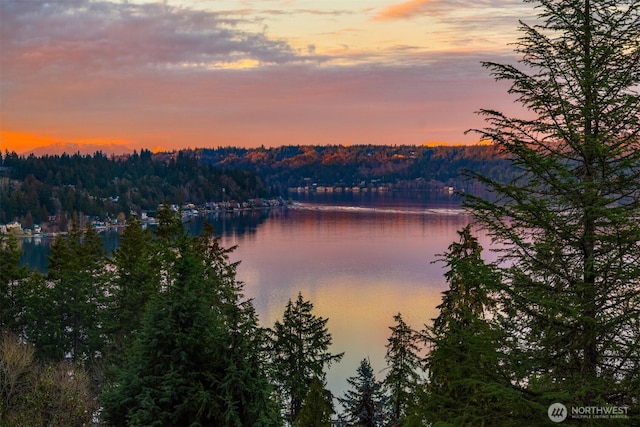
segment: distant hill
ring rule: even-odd
[[[153,153],[148,150],[121,155],[111,156],[105,146],[94,146],[94,154],[81,154],[79,145],[61,144],[55,146],[64,152],[76,150],[73,154],[32,156],[12,153],[0,154],[2,184],[0,188],[0,224],[19,219],[25,223],[40,223],[55,215],[82,212],[87,215],[100,216],[154,209],[163,201],[204,203],[208,201],[234,200],[241,201],[262,197],[286,196],[290,190],[337,189],[380,189],[395,191],[459,191],[476,194],[484,191],[481,185],[466,177],[464,171],[472,171],[502,181],[512,180],[517,172],[506,156],[491,145],[461,146],[386,146],[368,145],[346,146],[293,146],[249,148],[228,147]],[[81,146],[84,151],[91,151],[92,146]],[[125,149],[124,145],[110,148]]]
[[[507,158],[494,145],[452,146],[390,146],[366,145],[344,146],[340,145],[324,146],[301,146],[263,147],[250,149],[231,147],[195,150],[201,162],[218,167],[227,167],[256,172],[275,191],[286,192],[287,188],[315,185],[324,186],[367,186],[383,184],[391,185],[395,188],[410,188],[431,189],[445,186],[466,191],[474,191],[477,184],[464,177],[463,170],[470,170],[503,181],[511,179],[516,172]]]
[[[0,225],[17,219],[28,228],[46,222],[52,218],[71,218],[74,213],[100,217],[109,216],[113,218],[121,213],[126,214],[132,211],[155,210],[162,202],[203,204],[209,201],[241,201],[268,196],[269,192],[259,177],[253,172],[202,164],[192,153],[186,152],[158,155],[143,149],[140,153],[111,157],[102,152],[93,155],[71,154],[37,156],[0,153]]]

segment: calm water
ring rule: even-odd
[[[295,207],[209,218],[226,246],[238,245],[231,260],[241,260],[237,277],[245,283],[245,295],[252,299],[263,325],[270,326],[281,317],[288,299],[296,299],[298,292],[313,302],[315,314],[329,319],[328,327],[333,337],[332,352],[346,352],[343,360],[328,372],[328,386],[334,393],[341,395],[347,387],[346,378],[354,375],[361,359],[368,357],[377,372],[384,368],[385,347],[395,313],[401,312],[405,321],[417,330],[437,316],[436,307],[446,286],[443,264],[434,262],[457,237],[456,231],[464,227],[470,219],[455,202],[363,196],[313,198],[299,195]],[[49,248],[47,243],[39,243],[24,242],[24,260],[33,266],[45,267]],[[105,237],[105,248],[111,249],[117,246],[118,235],[113,233]],[[189,224],[193,231],[198,232],[202,226],[202,219]],[[480,236],[483,247],[489,247],[487,239]],[[379,372],[378,379],[383,378],[385,373]]]

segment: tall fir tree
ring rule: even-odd
[[[36,306],[42,311],[38,315],[41,325],[46,329],[37,336],[40,341],[36,343],[39,355],[49,360],[58,361],[64,358],[84,364],[96,381],[103,376],[103,360],[105,339],[104,318],[108,292],[109,276],[102,240],[93,227],[81,230],[76,222],[66,237],[58,236],[52,246],[46,282],[38,282],[45,287],[34,292],[43,299]]]
[[[158,252],[153,244],[152,234],[147,229],[143,229],[141,221],[134,217],[129,219],[119,242],[119,246],[113,253],[112,261],[114,272],[112,280],[108,314],[105,326],[109,335],[109,347],[108,351],[111,362],[116,366],[120,365],[128,347],[133,343],[135,335],[141,330],[142,318],[148,303],[158,291],[160,286],[160,265],[156,256]]]
[[[488,125],[478,133],[500,147],[522,174],[507,184],[476,175],[495,196],[490,200],[469,196],[465,202],[479,222],[503,249],[504,283],[495,290],[499,292],[504,329],[510,333],[512,359],[521,361],[515,374],[543,407],[561,398],[567,406],[636,405],[640,389],[640,331],[637,324],[640,307],[640,95],[640,0],[541,0],[536,2],[540,14],[537,25],[520,24],[522,35],[517,44],[519,65],[484,63],[496,79],[511,82],[510,91],[528,111],[528,118],[510,117],[498,111],[480,110]]]
[[[348,378],[347,381],[351,388],[345,392],[344,397],[338,399],[344,408],[346,419],[354,425],[365,427],[380,427],[384,426],[386,422],[385,409],[385,398],[382,389],[382,384],[376,380],[373,369],[368,358],[364,358],[361,362],[357,370],[357,374],[353,377]]]
[[[411,426],[426,423],[449,425],[505,426],[526,422],[524,418],[516,421],[510,419],[528,416],[529,412],[522,394],[512,385],[508,370],[504,368],[506,358],[502,352],[502,331],[492,320],[496,315],[496,305],[489,292],[501,279],[494,266],[486,264],[482,258],[482,248],[468,226],[458,232],[460,240],[451,244],[443,259],[449,269],[445,274],[449,287],[443,294],[442,303],[437,307],[441,313],[425,331],[428,352],[426,359],[428,378],[425,388],[417,393],[417,405],[410,409]],[[537,422],[544,422],[539,416]],[[528,418],[530,422],[536,418]]]
[[[323,381],[315,377],[311,383],[310,389],[306,396],[301,410],[295,423],[295,427],[331,427],[332,423],[332,416],[334,412],[333,403],[333,397],[331,392],[325,388]]]
[[[406,414],[407,408],[415,403],[415,394],[422,379],[421,374],[423,369],[419,343],[419,334],[410,327],[403,319],[400,312],[393,317],[396,324],[390,327],[391,335],[388,339],[385,357],[387,365],[387,372],[383,384],[387,399],[390,426],[399,426],[403,424]]]
[[[27,276],[28,272],[26,267],[20,267],[21,251],[17,239],[14,235],[10,234],[9,235],[0,237],[0,334],[7,330],[17,334],[21,334],[23,327],[20,319],[24,304],[24,299],[22,295],[21,284]]]
[[[282,322],[277,320],[271,333],[272,345],[272,359],[273,381],[277,384],[286,404],[286,417],[291,425],[295,422],[314,378],[325,379],[325,368],[341,360],[343,353],[333,354],[328,350],[333,340],[327,328],[328,319],[316,316],[312,313],[313,305],[310,301],[305,301],[300,292],[294,304],[290,299],[283,314]]]
[[[115,382],[103,393],[104,417],[110,424],[135,426],[152,425],[263,426],[278,425],[278,411],[271,402],[271,389],[268,383],[264,358],[260,353],[266,339],[263,332],[257,326],[257,318],[250,302],[241,300],[241,284],[235,280],[236,264],[228,262],[229,249],[220,246],[218,238],[212,237],[210,227],[198,238],[189,237],[172,215],[164,215],[168,223],[160,225],[164,232],[155,244],[160,249],[161,277],[157,293],[152,297],[144,316],[139,336],[128,356],[128,361]]]

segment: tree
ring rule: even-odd
[[[284,312],[282,322],[276,321],[273,329],[270,333],[272,342],[272,365],[274,382],[278,385],[287,404],[287,418],[292,425],[297,418],[309,389],[314,378],[325,379],[324,369],[333,363],[341,360],[343,353],[333,354],[328,351],[332,338],[326,326],[328,320],[312,314],[313,304],[309,301],[305,301],[299,292],[296,302],[289,301]]]
[[[482,258],[482,248],[468,226],[458,232],[461,241],[452,243],[443,259],[449,268],[445,275],[450,288],[443,292],[442,303],[437,307],[440,311],[432,326],[425,329],[424,336],[429,349],[426,362],[429,377],[423,392],[418,393],[419,401],[411,410],[412,423],[421,425],[423,421],[447,423],[454,425],[468,425],[489,426],[509,425],[508,417],[517,414],[522,397],[510,384],[510,379],[503,367],[505,359],[500,350],[502,346],[502,331],[491,321],[496,315],[496,306],[489,292],[501,279],[493,265],[487,265]]]
[[[419,335],[404,322],[399,312],[393,318],[397,325],[390,327],[391,335],[388,340],[385,357],[388,371],[383,383],[385,389],[388,393],[388,398],[390,425],[395,426],[403,425],[407,407],[413,402],[416,389],[421,380],[420,373],[422,369],[422,361],[418,344]]]
[[[15,333],[19,333],[21,328],[19,319],[21,310],[24,303],[21,297],[20,283],[26,278],[28,273],[26,267],[20,267],[20,263],[21,251],[18,245],[17,238],[13,235],[9,235],[0,237],[0,331],[7,330],[11,330]]]
[[[257,327],[257,318],[250,301],[241,301],[241,284],[235,280],[236,264],[228,261],[229,249],[222,248],[209,227],[197,238],[189,237],[183,229],[171,226],[176,222],[174,217],[163,215],[169,223],[161,225],[164,235],[158,238],[157,246],[163,250],[157,254],[161,263],[160,280],[157,293],[153,295],[146,310],[138,337],[116,382],[110,386],[102,396],[105,420],[114,425],[187,425],[263,426],[278,425],[278,414],[271,402],[271,389],[268,383],[261,350],[266,339],[263,332]]]
[[[489,200],[468,196],[466,203],[478,221],[503,249],[504,282],[496,288],[504,317],[503,326],[510,336],[512,360],[522,361],[515,375],[545,408],[555,398],[576,406],[636,404],[640,389],[640,371],[638,314],[640,310],[640,125],[640,2],[636,0],[539,0],[539,23],[533,26],[522,23],[517,52],[521,57],[518,66],[484,63],[497,79],[511,82],[511,92],[528,111],[529,118],[513,118],[494,110],[481,110],[487,121],[487,127],[478,131],[483,138],[493,141],[522,173],[506,185],[476,174],[495,197]]]
[[[104,355],[105,333],[103,327],[108,292],[107,288],[109,280],[102,240],[92,226],[81,231],[76,221],[66,237],[58,236],[52,245],[46,282],[39,282],[39,288],[35,292],[35,297],[40,297],[40,301],[33,301],[40,313],[34,313],[43,329],[34,339],[39,356],[52,361],[57,361],[67,358],[74,362],[82,363],[93,376],[95,380],[99,380],[103,373],[102,359]]]
[[[382,384],[376,380],[374,373],[369,360],[365,358],[361,362],[357,370],[357,375],[346,380],[352,388],[346,391],[344,397],[338,399],[344,406],[346,415],[348,420],[356,425],[364,427],[379,427],[383,425],[385,421],[384,410],[385,403],[384,396],[382,392]]]
[[[158,292],[160,284],[160,264],[156,258],[157,252],[154,248],[151,232],[142,228],[141,220],[131,217],[120,239],[119,247],[114,251],[112,261],[115,268],[112,282],[108,318],[106,324],[109,335],[109,354],[114,364],[119,365],[125,354],[124,350],[131,345],[137,332],[141,329],[142,319],[146,306],[154,295]]]
[[[326,389],[322,381],[318,378],[314,378],[311,383],[308,393],[303,403],[302,408],[295,422],[295,427],[331,427],[331,417],[334,412],[333,405],[333,397],[330,391]]]
[[[33,371],[34,351],[32,347],[20,344],[16,336],[7,331],[3,331],[0,339],[0,425],[17,424],[25,423],[25,410],[29,402],[27,397],[33,387]]]
[[[13,426],[41,425],[54,426],[82,426],[90,424],[96,408],[96,400],[93,394],[89,375],[80,367],[65,361],[59,362],[39,363],[35,358],[35,351],[32,346],[23,343],[13,334],[6,332],[0,335],[0,425]]]

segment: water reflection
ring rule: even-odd
[[[328,326],[334,338],[333,352],[346,351],[344,359],[329,371],[328,384],[333,393],[341,394],[347,386],[346,378],[353,375],[361,359],[368,356],[375,370],[383,370],[385,348],[393,315],[400,312],[407,323],[418,329],[438,315],[436,308],[445,287],[443,264],[434,263],[457,236],[456,232],[466,225],[470,218],[457,206],[428,206],[404,208],[356,208],[328,205],[302,204],[274,215],[251,235],[222,236],[224,245],[239,245],[232,258],[241,261],[237,277],[245,282],[245,294],[252,298],[263,325],[270,326],[281,317],[287,301],[295,298],[298,292],[313,302],[317,314],[329,319]]]
[[[329,319],[328,327],[334,338],[333,352],[346,351],[344,359],[329,371],[328,386],[336,394],[341,395],[347,387],[346,378],[354,375],[359,362],[368,356],[376,372],[384,369],[384,355],[393,315],[401,311],[405,321],[418,330],[438,315],[436,308],[446,287],[443,264],[434,262],[457,237],[456,232],[464,227],[470,219],[455,201],[448,199],[426,203],[414,200],[402,202],[361,198],[346,203],[342,200],[299,200],[295,207],[212,215],[207,218],[221,237],[224,246],[239,246],[231,255],[232,261],[241,261],[237,271],[239,280],[245,282],[245,296],[252,298],[262,324],[269,327],[280,319],[288,299],[295,299],[299,291],[314,304],[316,314]],[[45,267],[50,241],[42,240],[41,244],[25,241],[23,258],[32,266]],[[106,233],[104,247],[110,250],[118,246],[119,233]],[[203,218],[196,218],[187,225],[192,233],[199,233],[203,226]],[[489,248],[488,239],[480,234],[480,244]]]
[[[257,210],[255,211],[244,211],[216,213],[207,216],[206,221],[213,225],[215,233],[220,236],[229,235],[249,235],[255,232],[260,225],[269,218],[270,214],[269,210]],[[48,259],[51,252],[51,245],[55,239],[52,235],[18,239],[22,250],[21,265],[26,265],[32,271],[47,272]],[[103,249],[108,255],[119,246],[119,241],[124,229],[119,228],[99,232],[103,239]],[[195,217],[185,225],[191,234],[196,235],[202,232],[205,218]]]

